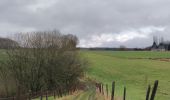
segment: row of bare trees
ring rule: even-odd
[[[50,90],[59,88],[65,91],[69,91],[71,88],[75,88],[76,84],[78,84],[79,80],[80,77],[83,76],[83,72],[86,65],[86,61],[82,58],[81,58],[79,53],[76,47],[78,40],[76,36],[70,34],[68,35],[63,35],[59,33],[61,32],[55,31],[48,31],[46,32],[41,32],[23,33],[15,35],[14,39],[18,42],[19,46],[17,44],[15,48],[10,48],[6,50],[7,58],[3,63],[2,61],[0,67],[1,79],[3,80],[6,93],[6,96],[12,95],[10,89],[9,90],[11,83],[8,82],[12,80],[14,80],[12,84],[15,88],[13,92],[13,93],[17,95],[19,98],[21,94],[26,93],[29,91],[34,92],[46,90]]]

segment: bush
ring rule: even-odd
[[[50,31],[48,32],[37,32],[17,35],[15,38],[19,44],[20,45],[16,48],[12,48],[7,50],[8,58],[5,64],[6,68],[7,69],[9,74],[8,76],[13,78],[15,81],[15,85],[17,89],[16,92],[18,96],[22,93],[27,93],[30,89],[32,92],[36,92],[42,90],[50,90],[60,88],[65,91],[69,91],[71,88],[75,87],[78,82],[80,77],[83,76],[83,73],[86,63],[79,55],[79,53],[77,49],[76,48],[78,41],[77,37],[73,35],[63,35],[56,31]]]

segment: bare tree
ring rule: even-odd
[[[0,66],[0,75],[1,85],[5,86],[4,87],[4,89],[6,94],[7,95],[3,94],[4,95],[7,97],[9,95],[8,90],[9,92],[8,81],[9,83],[8,78],[8,70],[5,68],[4,63],[3,65],[1,61]],[[0,92],[2,92],[1,90]],[[2,95],[2,94],[1,93],[1,95]]]
[[[83,73],[86,62],[83,60],[81,58],[78,51],[77,52],[76,46],[78,42],[78,38],[75,36],[70,34],[68,35],[63,35],[61,34],[57,31],[50,31],[46,32],[35,32],[15,35],[15,39],[18,43],[20,45],[14,48],[10,48],[7,52],[8,56],[8,60],[6,61],[6,65],[9,71],[10,71],[10,75],[9,76],[14,78],[15,80],[15,84],[17,88],[16,92],[18,96],[19,97],[21,93],[29,92],[27,91],[30,90],[34,92],[42,90],[50,90],[55,88],[60,87],[64,90],[67,91],[76,85]]]

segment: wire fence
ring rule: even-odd
[[[109,97],[109,93],[108,84],[105,85],[105,90],[104,88],[104,84],[102,83],[96,83],[96,91],[98,92],[102,95],[108,99],[106,100],[110,99],[111,100],[115,100],[115,81],[113,81],[112,84],[111,94]],[[152,91],[151,89],[151,85],[148,85],[148,88],[146,92],[146,100],[154,100],[154,98],[155,98],[158,86],[158,80],[156,80],[154,84]],[[125,85],[123,92],[123,96],[122,94],[123,98],[122,96],[123,100],[126,100],[126,94],[127,92],[126,87]]]

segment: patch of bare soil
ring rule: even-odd
[[[155,60],[167,62],[170,62],[170,58],[150,58],[151,60]]]
[[[167,62],[170,62],[170,58],[127,58],[130,59],[144,59],[155,60]]]

